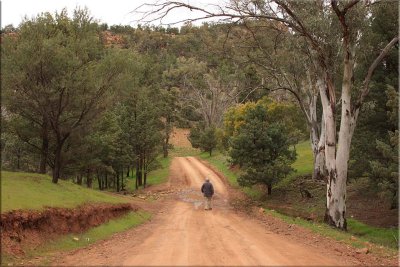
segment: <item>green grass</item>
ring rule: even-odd
[[[394,248],[398,248],[399,229],[393,229],[381,228],[369,226],[356,220],[350,218],[347,220],[348,226],[348,232],[353,234],[365,240],[367,240],[376,244],[382,245]]]
[[[292,165],[292,166],[296,171],[296,175],[307,175],[312,173],[313,171],[313,154],[311,148],[310,141],[307,140],[300,143],[296,145],[297,158],[296,160]]]
[[[296,146],[296,150],[297,156],[296,161],[292,164],[292,168],[296,171],[290,174],[277,183],[276,188],[285,188],[289,187],[298,176],[303,176],[312,175],[313,169],[313,154],[311,148],[310,142],[309,140],[298,143]]]
[[[54,207],[72,208],[85,203],[94,202],[119,203],[127,202],[125,199],[94,190],[85,188],[68,181],[59,180],[58,184],[51,183],[51,178],[47,175],[17,172],[11,172],[1,171],[1,211],[4,212],[17,209],[23,209],[42,210],[45,206]]]
[[[367,242],[384,246],[392,252],[398,248],[398,229],[391,229],[371,227],[352,219],[348,219],[348,232],[339,231],[321,222],[311,222],[300,218],[296,219],[299,214],[308,214],[313,213],[318,216],[324,212],[320,210],[323,205],[325,199],[316,197],[314,201],[302,202],[292,199],[292,203],[286,203],[292,207],[290,211],[292,214],[298,213],[298,215],[292,216],[285,215],[275,211],[267,211],[272,215],[280,218],[289,223],[294,223],[310,229],[315,232],[344,242],[355,247],[365,247]],[[278,194],[279,189],[293,187],[294,180],[300,175],[311,175],[313,160],[312,153],[309,141],[305,141],[296,145],[296,150],[298,154],[297,159],[292,165],[297,171],[284,179],[273,188],[273,192],[274,196]],[[207,161],[218,169],[228,180],[232,185],[238,187],[237,178],[241,172],[230,170],[227,163],[227,157],[221,153],[215,152],[211,157],[206,153],[197,154],[200,158]],[[260,199],[265,193],[255,186],[251,188],[241,188],[248,196],[254,199]],[[283,204],[281,196],[276,199],[272,198],[268,198],[268,204],[273,204],[275,200],[277,205]],[[322,189],[324,193],[324,188],[315,187],[309,189],[313,195],[318,195]],[[357,236],[355,240],[350,236]],[[301,194],[295,191],[295,194]]]
[[[165,158],[161,157],[157,160],[159,160],[160,164],[159,168],[149,172],[147,176],[147,186],[161,184],[166,182],[168,181],[169,167],[170,166],[172,157],[169,157]],[[135,174],[133,171],[130,177],[125,178],[126,188],[127,190],[131,192],[135,191],[135,185],[136,181],[135,178]]]
[[[65,251],[72,250],[77,248],[84,247],[88,245],[104,239],[110,236],[115,233],[122,232],[128,229],[141,224],[146,221],[151,217],[150,214],[142,211],[143,212],[131,212],[124,216],[120,218],[110,221],[99,226],[93,228],[84,233],[80,234],[72,234],[66,235],[62,237],[51,241],[36,250],[42,253],[52,251]],[[76,241],[72,238],[76,237],[80,240]]]
[[[226,177],[230,185],[241,190],[245,193],[252,198],[257,199],[264,195],[264,192],[260,191],[257,186],[249,187],[240,187],[237,180],[240,175],[240,170],[236,170],[234,171],[229,168],[228,157],[218,151],[212,153],[211,157],[208,152],[203,152],[198,154],[197,156],[202,159],[208,162],[212,165],[221,173]]]
[[[396,239],[398,235],[398,229],[387,229],[371,227],[361,223],[353,219],[348,219],[348,232],[338,230],[331,227],[326,224],[322,223],[311,222],[306,220],[285,215],[282,214],[273,210],[265,210],[266,213],[279,218],[288,223],[299,225],[323,236],[329,237],[339,241],[341,241],[354,247],[359,248],[366,247],[367,243],[368,242],[384,246],[390,250],[388,252],[392,254],[397,253],[398,244]],[[358,235],[363,232],[362,236]],[[355,239],[354,236],[358,236]]]
[[[115,233],[122,232],[126,230],[139,225],[150,219],[151,215],[146,212],[131,212],[120,218],[112,220],[106,223],[80,234],[69,234],[53,240],[51,240],[45,244],[33,250],[27,250],[26,257],[24,257],[25,262],[31,258],[40,256],[46,265],[48,265],[47,259],[53,252],[68,251],[84,247],[96,242],[107,238]],[[5,255],[1,264],[16,263],[17,259]],[[78,238],[78,240],[74,240],[74,238]]]
[[[150,172],[149,173],[147,179],[148,184],[151,185],[155,185],[167,182],[168,178],[169,171],[169,167],[171,163],[171,157],[166,157],[168,158],[161,158],[159,161],[161,165],[161,167],[157,169]]]
[[[290,175],[285,179],[282,180],[282,185],[290,184],[294,178],[300,175],[310,175],[313,170],[313,157],[310,143],[308,140],[300,143],[296,145],[297,159],[292,165],[292,166],[296,171]],[[207,161],[214,166],[227,177],[231,185],[238,187],[237,179],[240,174],[238,171],[234,172],[229,169],[228,165],[228,156],[225,155],[215,150],[210,158],[209,153],[206,152],[197,153],[200,158]],[[260,196],[260,192],[255,188],[246,188],[243,190],[251,196]]]
[[[166,158],[160,156],[158,160],[159,160],[160,164],[159,168],[148,173],[147,180],[147,185],[156,185],[164,183],[168,181],[169,172],[169,168],[173,157],[177,157],[194,156],[199,154],[199,150],[191,148],[181,147],[175,147],[169,151],[169,156]],[[131,192],[135,191],[135,172],[130,177],[125,180],[126,184],[126,189]]]
[[[235,172],[229,169],[228,165],[227,157],[223,154],[217,151],[213,153],[211,157],[210,156],[208,152],[203,152],[198,155],[201,159],[205,160],[215,167],[227,178],[229,183],[233,186],[235,187],[239,187],[237,180],[238,176],[239,176],[238,172]]]

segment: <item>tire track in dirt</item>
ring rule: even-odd
[[[174,158],[171,165],[169,187],[174,188],[180,188],[174,199],[168,200],[164,210],[154,217],[151,222],[133,229],[87,248],[73,252],[55,263],[59,265],[113,265],[144,266],[191,266],[253,266],[257,265],[268,266],[282,265],[287,266],[328,266],[349,265],[349,263],[329,255],[321,253],[317,248],[294,242],[287,237],[276,234],[266,229],[261,222],[233,212],[227,201],[228,192],[221,178],[197,159],[192,157],[182,158]],[[200,192],[200,187],[207,175],[213,183],[217,194],[212,211],[204,211],[202,207],[203,198]]]

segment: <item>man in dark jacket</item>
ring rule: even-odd
[[[210,182],[208,178],[206,178],[204,183],[203,184],[201,188],[201,192],[203,193],[206,200],[205,201],[205,210],[212,210],[211,203],[211,199],[214,193],[214,189],[212,184]]]

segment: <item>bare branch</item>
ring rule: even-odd
[[[392,47],[396,45],[399,41],[399,36],[396,36],[389,42],[374,61],[369,68],[366,76],[363,82],[363,85],[361,93],[357,101],[354,106],[353,112],[361,107],[363,103],[366,96],[368,95],[369,91],[369,84],[373,74],[375,70],[383,59],[389,52]]]

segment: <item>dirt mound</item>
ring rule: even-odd
[[[188,137],[190,133],[190,129],[176,128],[174,128],[170,138],[170,143],[175,146],[178,147],[185,147],[190,148],[192,147],[190,142],[188,139]]]
[[[47,208],[41,211],[19,210],[9,212],[1,214],[1,220],[0,224],[1,230],[1,243],[3,252],[16,255],[20,255],[24,254],[22,247],[28,246],[29,248],[36,247],[46,241],[59,235],[71,233],[79,233],[106,222],[111,219],[121,216],[133,210],[138,209],[130,204],[118,204],[114,205],[110,204],[91,204],[81,206],[73,209],[61,208]]]
[[[105,45],[105,46],[109,47],[113,46],[113,45],[118,47],[121,48],[125,45],[126,45],[126,41],[122,35],[113,33],[109,31],[103,31],[101,34],[101,36],[102,40]]]

